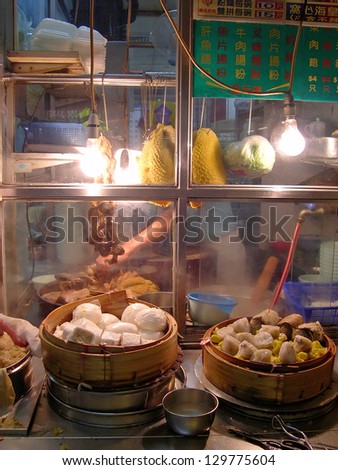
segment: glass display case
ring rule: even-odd
[[[287,280],[297,282],[325,274],[325,282],[335,282],[334,247],[337,228],[337,139],[332,137],[338,126],[338,102],[296,102],[298,126],[309,143],[300,156],[289,158],[276,153],[268,169],[261,171],[260,163],[243,172],[229,165],[227,159],[231,145],[251,136],[259,136],[270,142],[272,132],[283,116],[284,102],[278,99],[211,97],[192,96],[192,66],[185,52],[177,46],[174,61],[167,49],[143,35],[144,21],[164,19],[158,2],[141,2],[131,30],[133,41],[108,41],[105,73],[95,75],[93,80],[106,166],[106,173],[94,177],[94,170],[99,164],[98,157],[94,157],[94,167],[86,175],[81,166],[88,150],[86,128],[91,108],[90,77],[85,74],[48,72],[20,73],[10,61],[6,63],[10,70],[2,69],[2,102],[6,111],[2,116],[2,177],[1,196],[3,276],[3,311],[38,323],[49,310],[62,302],[61,296],[42,296],[38,277],[51,275],[62,281],[72,282],[70,290],[104,291],[124,287],[135,297],[165,292],[171,294],[164,307],[172,309],[184,341],[199,342],[200,334],[208,325],[191,316],[187,293],[195,291],[221,293],[236,298],[235,315],[249,315],[260,309],[269,307],[286,263],[297,223],[301,216],[301,229]],[[191,43],[193,1],[179,1],[171,8],[180,13],[176,17],[184,42]],[[333,138],[333,154],[326,147],[326,139],[317,150],[313,139]],[[157,7],[149,11],[142,8],[142,3],[156,3]],[[288,309],[282,296],[278,299],[280,309]],[[128,73],[121,73],[127,56]],[[146,62],[152,56],[159,57],[159,62]]]

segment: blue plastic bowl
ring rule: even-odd
[[[234,299],[228,296],[218,294],[195,292],[190,292],[187,296],[190,317],[194,324],[198,325],[211,326],[228,319],[233,309],[237,303]]]

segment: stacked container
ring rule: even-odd
[[[90,37],[90,30],[87,26],[82,26],[78,28],[73,24],[49,18],[44,18],[35,29],[31,38],[31,49],[38,51],[75,51],[79,52],[81,61],[86,73],[90,73],[91,64]],[[93,34],[94,60],[94,74],[105,73],[106,49],[106,45],[107,41],[98,31],[94,30]]]

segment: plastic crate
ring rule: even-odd
[[[86,127],[78,123],[36,122],[32,122],[27,129],[27,143],[32,144],[47,144],[58,145],[81,146],[86,146],[87,136]]]
[[[304,318],[306,322],[314,321],[318,321],[323,325],[338,325],[338,283],[287,282],[284,286],[285,301],[288,308],[293,312],[301,314]]]

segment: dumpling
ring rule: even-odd
[[[299,335],[304,336],[308,338],[312,341],[318,340],[319,341],[323,341],[324,337],[324,331],[321,325],[318,321],[314,322],[304,323],[300,325],[299,325],[295,331],[295,335]]]
[[[226,353],[233,356],[237,354],[239,349],[239,345],[242,343],[239,340],[234,337],[230,335],[227,335],[222,342],[222,350]]]
[[[276,325],[265,325],[265,324],[261,326],[262,327],[258,330],[258,334],[260,332],[266,332],[270,333],[273,338],[276,339],[279,337],[280,331],[280,327]]]
[[[141,311],[136,314],[135,319],[135,324],[139,327],[137,328],[155,331],[164,331],[167,329],[168,323],[166,315],[162,309],[156,308],[149,308],[145,311]]]
[[[254,344],[254,336],[252,333],[246,332],[235,333],[235,338],[239,340],[241,342],[245,340],[250,342],[250,343]]]
[[[134,324],[120,321],[120,322],[110,324],[106,327],[105,331],[112,331],[116,333],[130,332],[131,333],[138,333],[138,327]]]
[[[296,335],[294,338],[293,343],[294,341],[294,348],[296,352],[296,353],[303,352],[308,352],[311,350],[312,346],[312,342],[310,339],[300,335]]]
[[[285,334],[290,341],[293,338],[295,329],[304,322],[304,321],[303,317],[299,314],[295,313],[293,313],[281,319],[279,323],[278,324],[280,327],[280,332]]]
[[[257,349],[272,349],[273,345],[273,338],[270,333],[266,332],[262,331],[264,332],[260,332],[255,335],[254,336],[254,340],[253,344],[255,345]]]
[[[98,324],[98,326],[104,330],[107,326],[108,325],[113,323],[117,323],[121,320],[119,318],[112,314],[108,313],[102,313],[101,319],[100,320]]]
[[[269,349],[257,349],[259,350],[255,351],[251,357],[251,361],[262,362],[268,363],[271,362],[272,356],[272,351]]]
[[[237,355],[244,359],[245,359],[249,360],[253,354],[257,349],[254,345],[245,340],[241,342],[239,346]]]
[[[287,364],[296,362],[296,352],[294,346],[289,342],[284,342],[281,346],[279,353],[279,358],[281,362]]]
[[[275,311],[270,309],[265,309],[267,310],[264,310],[258,314],[251,318],[250,323],[253,334],[254,333],[260,329],[263,324],[270,325],[277,325],[280,320],[280,318],[279,314]]]
[[[251,330],[250,324],[248,319],[247,317],[243,317],[236,320],[231,324],[231,325],[236,333],[243,332],[250,332]]]
[[[73,310],[72,317],[73,319],[82,318],[86,318],[92,321],[97,324],[98,324],[101,318],[102,313],[101,306],[98,305],[93,303],[84,303],[79,305]]]
[[[227,325],[229,326],[222,327],[217,330],[217,335],[221,337],[222,338],[224,338],[229,335],[231,336],[235,336],[236,334],[232,326],[231,325]]]
[[[135,323],[135,317],[138,312],[148,310],[150,307],[138,302],[137,302],[127,306],[122,313],[121,317],[121,321],[125,322],[134,323]]]

